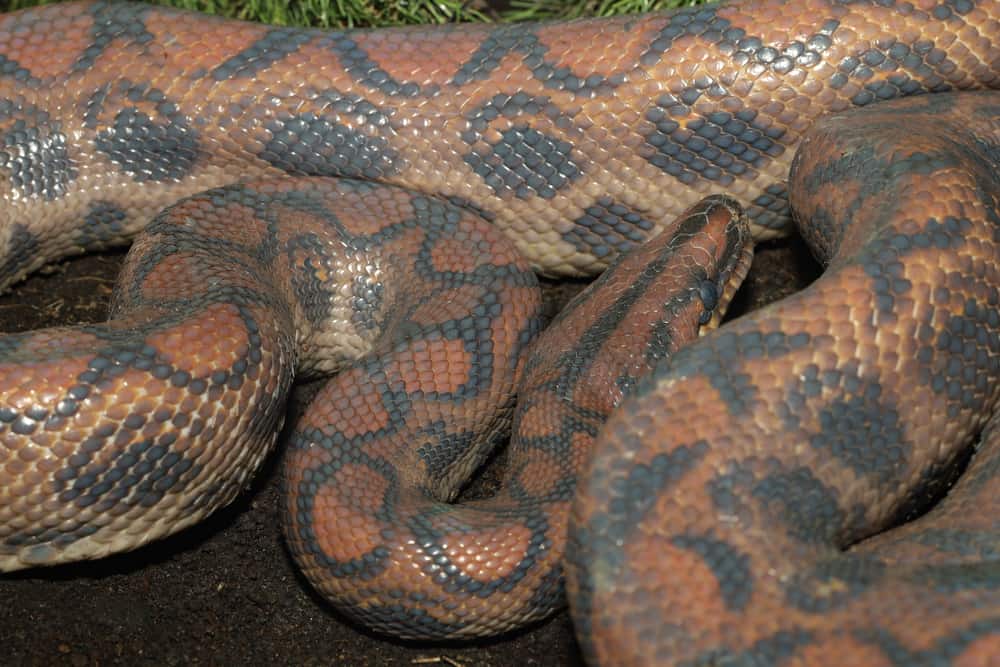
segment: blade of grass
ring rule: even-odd
[[[211,0],[155,0],[155,4],[170,6],[271,24],[324,27],[359,27],[460,22],[482,22],[498,18],[505,21],[543,20],[624,14],[699,4],[706,0],[511,0],[503,11],[495,11],[496,0]],[[55,0],[0,0],[0,11],[10,11],[49,3]]]

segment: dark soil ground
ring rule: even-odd
[[[233,505],[195,528],[137,551],[95,562],[0,576],[0,665],[343,665],[541,666],[581,664],[568,616],[564,613],[537,627],[501,639],[464,645],[411,645],[371,635],[348,624],[315,594],[296,570],[284,546],[278,521],[281,446],[267,468]],[[0,332],[101,319],[123,254],[107,254],[66,261],[31,279],[0,300]],[[817,273],[805,249],[797,242],[781,242],[760,250],[750,277],[735,307],[742,312],[796,290]],[[502,461],[486,472],[490,477],[502,472]]]

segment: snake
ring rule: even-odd
[[[1000,275],[1000,116],[995,93],[914,97],[821,118],[802,141],[790,173],[791,209],[814,224],[800,226],[827,270],[807,289],[726,324],[656,367],[607,420],[573,508],[566,553],[572,615],[585,654],[593,664],[994,665],[1000,655],[1000,462],[998,392],[994,380],[1000,359],[1000,294],[995,281]],[[941,198],[940,191],[963,192],[961,197]]]
[[[1000,650],[996,521],[997,173],[1000,3],[995,0],[734,0],[637,16],[509,25],[448,25],[368,30],[320,30],[261,25],[129,2],[69,2],[0,15],[0,159],[5,217],[0,228],[0,284],[8,286],[61,257],[132,242],[106,324],[4,335],[0,340],[0,567],[5,571],[100,557],[139,546],[197,522],[236,496],[274,445],[294,378],[336,373],[291,430],[284,481],[286,542],[311,583],[348,616],[391,637],[448,639],[500,634],[547,616],[568,602],[585,658],[594,664],[987,664]],[[757,242],[791,233],[793,222],[827,270],[807,291],[715,328],[746,266],[745,224]],[[543,333],[534,277],[602,274],[594,287]],[[507,479],[493,498],[451,503],[511,424],[515,430]]]

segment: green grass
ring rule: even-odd
[[[538,20],[575,18],[589,16],[607,16],[636,13],[694,5],[704,4],[706,0],[581,0],[571,2],[561,0],[511,0],[510,9],[500,14],[504,20]]]
[[[702,4],[706,0],[510,0],[508,9],[498,12],[490,10],[487,2],[471,2],[467,0],[408,0],[404,2],[384,0],[157,0],[156,3],[271,24],[330,27],[354,27],[499,20],[537,20],[625,14],[697,4]],[[0,4],[0,9],[11,10],[44,4],[47,0],[9,0]]]

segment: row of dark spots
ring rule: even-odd
[[[645,241],[655,228],[655,224],[646,218],[639,212],[608,197],[600,197],[590,206],[585,209],[584,214],[575,220],[572,228],[563,234],[563,239],[572,244],[578,251],[591,254],[598,258],[603,258],[622,254]]]
[[[547,199],[554,198],[558,191],[581,176],[582,170],[573,155],[574,146],[569,142],[532,127],[526,119],[542,115],[561,129],[568,130],[572,128],[572,119],[566,115],[545,96],[537,97],[521,92],[512,95],[498,94],[485,104],[468,115],[469,127],[461,137],[473,149],[462,157],[476,174],[500,197],[509,193],[522,200],[537,196]],[[512,124],[500,130],[500,139],[494,142],[485,142],[485,146],[478,145],[490,125],[501,118],[511,119]]]
[[[652,164],[685,184],[692,184],[700,177],[726,185],[732,184],[735,178],[744,177],[784,152],[784,146],[780,142],[786,133],[783,128],[759,122],[757,110],[745,108],[735,112],[717,111],[682,122],[680,119],[689,117],[693,106],[707,89],[713,97],[724,98],[728,94],[715,83],[706,82],[706,90],[691,86],[678,96],[667,94],[661,95],[646,112],[646,118],[655,128],[645,136],[645,141],[654,150],[646,159]]]
[[[531,26],[523,25],[499,26],[489,34],[465,63],[461,65],[450,83],[458,88],[470,82],[486,80],[498,69],[505,58],[512,53],[519,53],[523,56],[521,62],[531,71],[532,77],[546,88],[570,93],[580,97],[608,96],[627,79],[625,73],[621,72],[606,76],[598,74],[577,72],[567,66],[555,64],[546,59],[548,48],[538,37]]]
[[[820,62],[822,53],[832,45],[832,33],[840,26],[836,19],[825,20],[815,34],[803,41],[795,40],[782,46],[781,50],[765,43],[759,37],[747,35],[744,29],[732,26],[731,22],[718,16],[717,7],[708,6],[682,9],[672,13],[667,24],[650,44],[648,51],[640,57],[640,64],[647,67],[657,64],[679,38],[689,36],[716,47],[721,53],[729,55],[736,66],[767,68],[778,74],[787,74],[795,65],[810,67]]]
[[[52,477],[61,502],[83,509],[93,507],[99,512],[119,512],[114,509],[122,503],[127,507],[156,505],[167,492],[176,489],[183,478],[191,479],[198,476],[202,466],[171,449],[181,429],[188,429],[188,437],[212,437],[203,420],[160,407],[152,415],[152,419],[170,430],[154,438],[145,438],[135,443],[135,435],[145,427],[149,418],[136,413],[129,414],[121,423],[101,423],[80,445],[77,451],[66,459],[66,466]],[[148,372],[150,376],[195,395],[202,395],[218,387],[241,388],[248,365],[247,360],[238,360],[229,371],[217,370],[208,379],[194,378],[187,372],[158,361],[156,349],[148,345],[125,343],[93,358],[77,378],[77,383],[67,389],[65,397],[51,410],[37,406],[20,413],[9,408],[0,409],[0,424],[8,424],[13,433],[30,437],[40,426],[46,430],[59,430],[67,419],[75,415],[95,390],[102,392],[112,389],[114,381],[131,368]],[[98,528],[89,524],[81,524],[73,528],[59,528],[16,537],[21,543],[46,544],[68,544],[93,534]],[[108,446],[126,450],[109,463],[94,463],[94,456]],[[259,337],[255,344],[253,326],[248,326],[252,346],[247,358],[256,364],[260,362]]]
[[[53,200],[65,193],[69,185],[77,176],[77,171],[69,156],[66,135],[62,132],[61,123],[51,117],[48,112],[35,106],[3,98],[0,102],[0,120],[5,126],[0,137],[0,168],[8,172],[11,186],[28,196],[41,196],[48,200]]]
[[[356,94],[327,90],[318,94],[316,101],[338,117],[349,117],[360,126],[350,127],[323,112],[308,111],[285,116],[269,121],[266,126],[271,136],[258,156],[262,159],[289,174],[364,178],[381,181],[400,170],[399,157],[384,138],[376,134],[384,131],[389,121],[388,113]]]
[[[367,445],[385,434],[368,432],[356,438],[348,438],[338,431],[329,432],[319,429],[307,429],[294,432],[289,441],[289,452],[303,452],[313,446],[321,448],[329,457],[329,461],[302,471],[301,479],[295,489],[286,489],[285,493],[294,498],[296,518],[285,522],[295,533],[296,541],[295,548],[302,551],[301,555],[335,578],[358,578],[365,581],[374,580],[385,568],[391,551],[384,545],[376,546],[369,552],[347,561],[340,561],[327,554],[321,547],[314,527],[319,520],[315,515],[317,495],[328,485],[338,485],[338,476],[344,468],[364,467],[386,480],[386,490],[379,505],[368,509],[374,519],[382,523],[392,523],[398,520],[396,505],[399,499],[399,482],[396,470],[390,463],[380,458],[372,458],[365,450]],[[382,535],[387,542],[394,542],[395,535],[391,531]]]
[[[82,72],[90,69],[114,41],[122,40],[123,44],[144,47],[154,40],[154,35],[147,30],[144,20],[151,8],[137,4],[107,3],[97,3],[92,7],[93,21],[91,29],[91,42],[73,65],[73,72]]]

